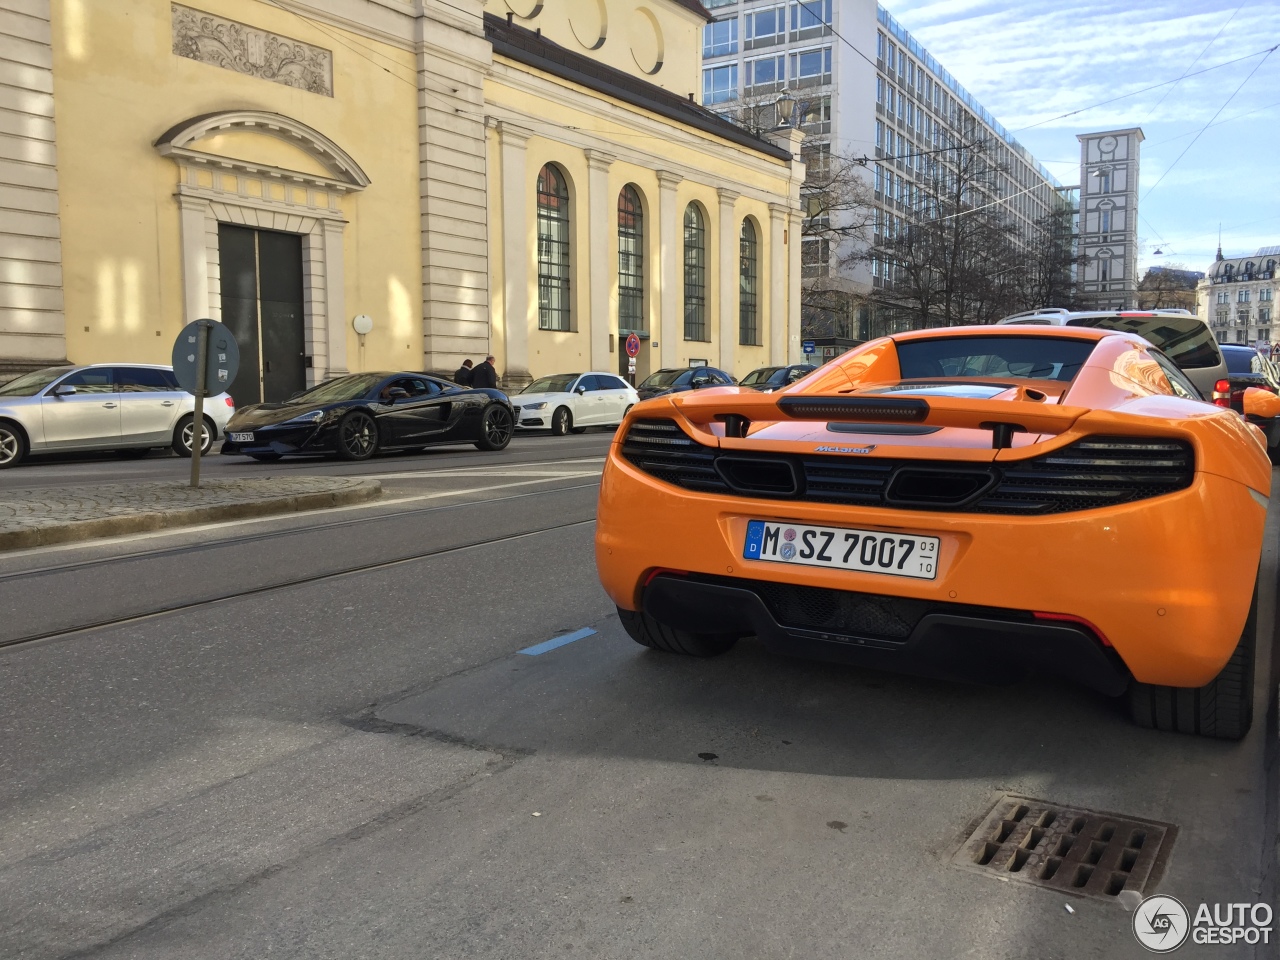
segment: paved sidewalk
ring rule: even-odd
[[[0,551],[211,522],[340,506],[376,499],[381,495],[381,483],[376,480],[347,477],[275,477],[203,480],[200,489],[192,489],[186,481],[174,480],[0,491]]]

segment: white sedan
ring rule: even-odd
[[[553,435],[560,436],[570,432],[581,433],[591,426],[615,427],[620,424],[627,411],[639,400],[636,390],[617,375],[599,372],[586,372],[554,375],[537,379],[512,398],[518,430],[550,429]]]

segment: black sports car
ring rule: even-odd
[[[413,452],[438,443],[474,443],[480,450],[497,451],[507,447],[514,429],[514,413],[507,396],[498,389],[468,388],[423,374],[382,372],[351,375],[328,380],[281,403],[263,403],[240,408],[227,425],[222,454],[242,454],[268,462],[293,453],[334,453],[346,460],[365,460],[381,450],[398,449]]]
[[[714,386],[728,386],[737,383],[729,374],[721,370],[707,366],[683,368],[664,368],[653,373],[637,387],[638,395],[642,400],[671,393]]]

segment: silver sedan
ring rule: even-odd
[[[60,366],[34,371],[0,385],[0,469],[16,465],[29,453],[116,450],[125,455],[144,455],[151,448],[168,446],[181,456],[192,456],[194,398],[179,387],[171,367],[139,364],[96,364],[84,366]],[[207,452],[216,439],[220,438],[235,408],[230,395],[223,393],[205,400],[204,411],[205,431],[202,452]]]

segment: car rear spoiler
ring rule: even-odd
[[[691,423],[705,427],[716,421],[725,425],[725,436],[744,438],[753,422],[805,421],[895,423],[992,430],[994,449],[1010,448],[1014,433],[1059,434],[1068,431],[1089,409],[1048,403],[1038,400],[992,400],[947,397],[867,396],[750,395],[749,393],[708,395],[676,395],[669,399]]]

